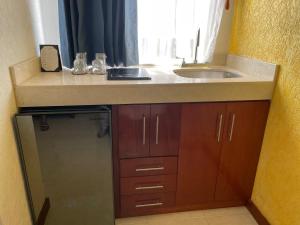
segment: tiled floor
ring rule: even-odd
[[[233,207],[235,208],[230,208],[207,210],[193,211],[176,213],[155,215],[149,216],[136,217],[121,219],[116,219],[116,225],[258,225],[254,219],[245,207]]]

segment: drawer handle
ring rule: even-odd
[[[219,119],[218,129],[217,136],[217,142],[219,143],[221,138],[221,134],[223,122],[223,114],[220,114]]]
[[[139,204],[134,207],[138,208],[148,207],[157,206],[161,206],[164,204],[161,202],[157,202],[157,203],[143,204]]]
[[[146,138],[146,117],[147,116],[143,115],[143,135],[142,133],[143,137],[142,142],[144,146],[145,144],[146,139],[145,141]]]
[[[141,190],[156,189],[162,189],[165,187],[162,185],[158,185],[154,186],[144,186],[134,188],[137,190]]]
[[[159,142],[158,138],[160,137],[158,137],[159,133],[159,117],[160,116],[156,115],[156,134],[155,143],[157,146]]]
[[[230,130],[229,135],[229,142],[233,141],[232,140],[233,134],[235,123],[236,115],[234,114],[232,114],[232,118]]]
[[[166,168],[162,167],[153,167],[151,168],[138,168],[135,170],[136,172],[147,171],[152,171],[163,170]]]

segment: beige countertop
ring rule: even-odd
[[[114,81],[108,81],[104,75],[72,75],[71,72],[66,70],[62,72],[46,73],[39,72],[38,60],[34,59],[21,63],[12,67],[12,78],[14,85],[17,103],[18,107],[51,106],[82,105],[116,104],[155,103],[192,102],[225,101],[260,100],[271,99],[274,87],[276,74],[276,65],[242,57],[230,56],[228,59],[228,65],[220,67],[215,67],[214,69],[227,71],[241,75],[241,77],[235,78],[209,79],[183,77],[175,74],[173,71],[176,67],[160,67],[146,68],[152,79],[148,80]],[[243,67],[243,63],[248,65]]]

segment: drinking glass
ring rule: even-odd
[[[80,52],[82,53],[77,53],[76,55],[76,59],[74,61],[74,67],[72,73],[76,75],[78,75],[87,74],[88,72],[87,59],[87,55],[86,57],[87,53],[85,52]]]
[[[106,55],[103,53],[96,53],[95,58],[96,59],[92,61],[92,73],[95,74],[106,74]]]

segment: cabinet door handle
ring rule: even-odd
[[[156,115],[156,133],[155,144],[158,145],[159,139],[158,140],[159,130],[159,115]]]
[[[233,141],[232,140],[233,133],[235,124],[236,115],[234,114],[232,114],[231,127],[230,126],[229,138],[229,142]]]
[[[134,206],[137,208],[150,207],[157,206],[161,206],[164,204],[161,202],[157,202],[157,203],[144,204],[140,204]]]
[[[163,170],[166,168],[162,167],[152,167],[150,168],[138,168],[135,170],[136,172],[147,171],[152,171]]]
[[[221,113],[219,117],[219,121],[217,135],[217,142],[219,143],[221,138],[221,134],[223,122],[223,114]]]
[[[146,140],[146,117],[147,116],[143,115],[143,139],[142,142],[144,146],[145,144],[145,140],[146,142],[145,138]]]
[[[136,187],[135,190],[143,190],[158,189],[162,189],[165,187],[162,185],[157,185],[155,186],[144,186]]]

